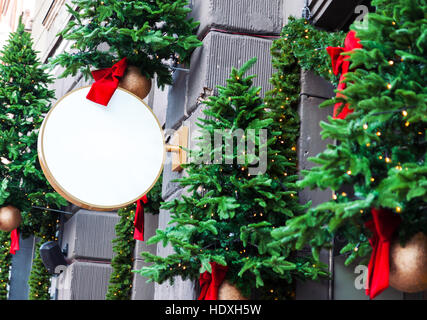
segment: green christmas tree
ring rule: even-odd
[[[38,241],[35,247],[35,255],[33,261],[32,267],[29,278],[29,300],[50,300],[50,291],[49,293],[50,285],[50,281],[52,276],[48,273],[44,265],[40,256],[40,248],[44,241]]]
[[[171,72],[167,61],[184,63],[188,61],[192,50],[202,44],[192,32],[200,25],[191,19],[187,19],[187,15],[191,11],[186,0],[127,1],[111,0],[97,1],[73,0],[73,4],[76,10],[67,5],[69,11],[73,18],[59,35],[68,40],[74,41],[72,48],[76,53],[65,53],[58,55],[51,63],[55,65],[59,64],[66,68],[62,76],[75,75],[80,70],[87,78],[91,77],[90,68],[108,68],[126,56],[129,64],[139,67],[142,74],[150,79],[156,74],[159,87],[172,83]],[[109,47],[105,50],[101,50],[101,45]]]
[[[164,258],[145,253],[141,254],[153,265],[140,269],[140,274],[160,283],[178,276],[187,279],[198,280],[201,273],[212,272],[210,262],[228,266],[227,280],[236,286],[246,297],[262,299],[293,299],[295,278],[316,278],[324,273],[321,265],[314,265],[310,260],[299,258],[289,250],[283,250],[278,242],[272,240],[271,230],[284,225],[290,217],[304,213],[306,207],[299,204],[295,182],[296,161],[295,142],[298,130],[280,130],[283,109],[274,105],[266,106],[259,95],[261,88],[252,86],[254,76],[244,76],[257,60],[253,58],[239,70],[233,69],[225,87],[219,87],[218,96],[211,97],[206,103],[209,108],[204,111],[206,118],[200,119],[201,134],[198,150],[191,152],[195,161],[185,166],[188,176],[176,181],[189,193],[162,206],[172,212],[172,220],[166,230],[158,230],[156,235],[148,241],[149,245],[160,241],[164,245],[170,244],[176,252]],[[215,135],[218,131],[229,141],[237,140],[237,146],[253,140],[255,153],[234,147],[232,153],[226,151],[230,144],[214,145]],[[296,110],[290,110],[286,114],[290,118],[284,125],[299,127]],[[234,135],[240,127],[242,135]]]
[[[57,208],[68,203],[61,196],[52,190],[45,178],[39,164],[37,157],[37,145],[38,133],[44,116],[50,108],[50,100],[54,98],[54,92],[46,87],[53,81],[38,59],[36,53],[32,48],[32,42],[30,34],[24,31],[24,26],[21,22],[15,32],[11,34],[7,43],[1,52],[0,79],[0,155],[1,162],[0,169],[1,182],[0,193],[0,206],[12,205],[20,210],[23,218],[20,228],[21,233],[26,237],[33,234],[45,240],[54,240],[58,216],[42,208]],[[6,247],[3,252],[8,252],[10,247]],[[7,269],[2,268],[2,272],[8,273]],[[8,259],[6,254],[0,258]]]
[[[417,232],[427,233],[427,213],[425,204],[427,199],[427,178],[425,133],[427,120],[426,105],[427,90],[425,84],[427,79],[426,58],[427,42],[426,19],[427,5],[425,0],[375,0],[371,3],[376,7],[376,12],[368,16],[368,29],[355,29],[363,47],[350,54],[351,68],[356,69],[346,75],[347,86],[341,97],[325,102],[323,106],[332,105],[337,102],[349,103],[354,112],[345,119],[331,119],[322,123],[322,137],[336,140],[338,144],[330,145],[312,161],[319,165],[306,173],[299,186],[324,189],[329,188],[334,192],[330,200],[310,210],[303,216],[289,220],[286,226],[273,231],[272,235],[286,246],[298,249],[309,243],[316,251],[323,247],[329,247],[334,236],[339,235],[348,241],[342,252],[348,254],[347,265],[357,258],[366,256],[371,250],[368,240],[370,233],[363,224],[371,218],[371,208],[387,208],[403,219],[397,233],[403,244]]]

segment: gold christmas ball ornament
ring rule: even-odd
[[[224,281],[221,285],[218,290],[218,300],[249,300],[243,296],[237,288],[227,281]]]
[[[389,284],[394,288],[403,292],[412,293],[419,292],[427,290],[427,236],[421,232],[416,234],[416,235],[406,243],[405,247],[401,246],[398,240],[395,240],[392,244],[390,250],[390,273]]]
[[[0,209],[0,230],[6,232],[10,232],[17,228],[20,224],[22,219],[21,215],[20,210],[13,206],[9,205],[8,206],[2,207]]]
[[[135,66],[128,66],[125,73],[123,77],[119,83],[119,87],[120,87],[129,91],[137,96],[142,99],[143,99],[149,95],[152,85],[152,81],[141,74],[139,68]]]

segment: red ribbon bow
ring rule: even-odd
[[[135,214],[134,223],[135,228],[134,231],[134,239],[137,240],[144,241],[144,209],[143,204],[145,204],[149,201],[146,195],[142,196],[137,202],[137,206]]]
[[[356,32],[352,30],[347,34],[344,47],[327,47],[326,49],[331,58],[332,66],[334,74],[337,75],[341,72],[341,75],[338,87],[338,92],[343,90],[348,86],[344,82],[346,73],[348,73],[350,66],[350,62],[349,60],[350,56],[341,54],[345,52],[350,52],[355,49],[362,48],[362,46],[359,41],[361,40],[356,37]],[[345,119],[347,115],[352,113],[354,111],[350,109],[347,103],[339,114],[338,113],[343,103],[336,103],[334,109],[334,119]],[[342,94],[338,93],[337,96],[342,96]]]
[[[11,233],[11,242],[10,253],[14,255],[17,253],[15,252],[20,250],[19,243],[19,233],[18,229],[14,229]]]
[[[392,236],[395,231],[401,223],[401,218],[389,210],[381,209],[372,209],[371,212],[374,220],[366,221],[365,226],[374,233],[369,240],[373,250],[368,267],[368,286],[365,293],[372,299],[389,287],[389,253]]]
[[[200,275],[199,281],[201,289],[201,292],[198,300],[218,300],[218,289],[224,280],[228,270],[228,266],[223,266],[215,262],[210,262],[212,269],[212,274],[207,271]]]
[[[127,58],[125,57],[110,68],[103,69],[94,71],[92,73],[95,82],[92,86],[86,98],[94,102],[102,105],[107,106],[110,100],[117,88],[119,84],[120,79],[124,74],[127,67]]]

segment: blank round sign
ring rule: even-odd
[[[58,193],[71,202],[83,208],[102,211],[115,210],[126,206],[136,201],[148,192],[154,185],[162,172],[165,155],[164,135],[159,122],[149,107],[139,98],[126,90],[118,88],[106,107],[85,99],[91,87],[85,87],[71,92],[58,101],[47,115],[42,125],[38,142],[38,151],[41,167],[47,179]]]

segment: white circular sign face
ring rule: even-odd
[[[136,201],[148,192],[154,185],[162,172],[165,155],[164,135],[159,122],[151,110],[142,100],[126,90],[120,88],[116,90],[107,107],[95,103],[85,98],[91,87],[85,87],[71,92],[58,101],[45,118],[40,131],[38,143],[38,153],[41,166],[46,177],[56,191],[69,201],[83,208],[102,211],[115,210],[126,206]]]

